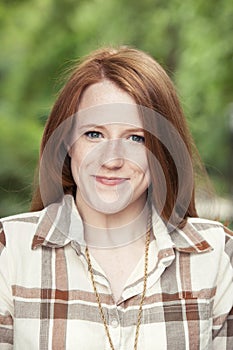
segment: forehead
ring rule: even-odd
[[[84,92],[78,107],[78,111],[76,121],[77,126],[81,127],[87,124],[93,124],[98,125],[118,123],[124,124],[125,123],[130,124],[136,127],[142,127],[142,123],[139,114],[137,105],[134,99],[126,92],[118,87],[112,82],[108,80],[104,80],[100,82],[89,86]]]
[[[117,103],[136,104],[134,99],[126,92],[111,81],[107,79],[103,79],[103,80],[97,83],[91,85],[86,88],[83,93],[78,108],[80,110],[86,109],[94,106],[113,103]]]
[[[143,128],[142,122],[136,105],[117,103],[119,104],[108,104],[99,106],[95,106],[88,109],[79,111],[75,117],[75,124],[78,129],[81,129],[91,125],[96,126],[117,124],[121,124],[127,128],[127,125],[130,125],[136,128]]]

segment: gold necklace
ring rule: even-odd
[[[142,294],[138,313],[137,324],[136,328],[134,346],[134,350],[137,350],[137,346],[139,334],[139,330],[141,322],[142,312],[142,307],[145,297],[147,284],[148,272],[148,255],[150,239],[151,225],[151,210],[150,212],[146,236],[145,249],[145,253],[144,274],[144,281],[143,290]],[[114,350],[114,348],[109,331],[106,319],[103,310],[101,303],[100,296],[97,290],[94,278],[93,270],[90,258],[88,246],[86,246],[86,250],[85,251],[88,264],[88,269],[90,273],[92,284],[95,294],[96,299],[100,313],[105,329],[109,342],[111,349],[112,350]]]

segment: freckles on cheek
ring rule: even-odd
[[[134,148],[132,151],[127,154],[128,158],[129,159],[137,165],[141,170],[145,172],[146,171],[148,167],[148,163],[147,154],[144,148],[138,147],[139,148]]]
[[[72,150],[71,157],[71,170],[73,175],[77,174],[79,171],[80,166],[82,162],[83,157],[82,152],[78,151],[78,153],[76,149],[74,150]]]
[[[98,152],[94,151],[94,147],[87,147],[87,145],[81,142],[77,144],[73,150],[71,157],[71,169],[73,176],[81,176],[79,175],[85,176],[95,165],[96,168],[96,164],[98,160]]]

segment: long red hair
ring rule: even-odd
[[[66,120],[77,112],[80,99],[85,89],[92,84],[99,82],[103,79],[109,79],[135,99],[136,103],[149,109],[160,115],[173,125],[186,149],[189,156],[190,164],[184,160],[184,154],[177,154],[175,162],[169,149],[176,149],[180,140],[174,137],[172,130],[160,130],[166,137],[169,146],[163,144],[159,138],[154,136],[154,129],[158,134],[158,127],[154,117],[144,118],[145,129],[152,132],[145,132],[145,143],[150,153],[156,157],[157,163],[148,155],[152,183],[150,189],[151,199],[155,206],[160,207],[164,196],[163,187],[159,182],[158,169],[158,163],[161,166],[166,183],[166,199],[162,209],[160,208],[161,215],[165,222],[176,224],[176,214],[179,219],[178,225],[182,227],[185,223],[188,216],[197,216],[194,194],[195,184],[192,180],[193,158],[193,152],[195,148],[176,92],[173,83],[165,71],[154,59],[144,52],[128,47],[121,47],[117,49],[105,48],[93,52],[80,63],[75,66],[67,82],[61,91],[53,107],[45,127],[41,145],[40,154],[41,159],[46,146],[55,130]],[[65,150],[64,140],[69,132],[69,125],[61,130],[56,142],[53,146],[52,155],[46,164],[46,180],[36,188],[32,200],[31,211],[37,211],[54,202],[58,201],[65,192],[75,195],[76,187],[71,171],[69,154],[64,155]],[[58,182],[61,174],[57,172],[59,160],[65,158],[62,171],[62,194]],[[45,187],[47,201],[42,200],[40,190],[41,185]],[[177,166],[177,161],[182,170],[182,176]],[[180,198],[177,202],[178,193]]]

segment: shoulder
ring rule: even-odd
[[[200,235],[210,243],[211,246],[214,247],[220,248],[225,251],[228,255],[233,257],[233,231],[227,227],[225,226],[220,222],[206,219],[202,218],[188,218],[188,224],[192,226],[195,230],[197,230]]]
[[[220,239],[220,237],[224,238],[225,236],[225,229],[224,225],[220,222],[203,218],[196,217],[194,218],[188,218],[187,222],[192,228],[205,237],[209,237],[208,236],[213,238]]]
[[[28,238],[33,236],[41,216],[44,210],[36,212],[31,212],[23,213],[6,217],[0,219],[0,255],[2,251],[3,251],[5,247],[10,246],[13,241],[14,245],[20,242],[24,242]]]
[[[188,220],[187,222],[197,229],[199,231],[203,233],[208,231],[211,232],[215,231],[220,235],[227,236],[229,240],[230,239],[233,239],[233,231],[222,223],[217,221],[207,219],[203,218],[195,217],[196,218],[191,217],[193,218],[188,218]]]
[[[0,219],[0,226],[1,228],[14,227],[18,227],[18,225],[28,225],[32,224],[33,225],[37,224],[40,218],[40,217],[44,210],[36,212],[28,212],[14,215],[6,217]]]
[[[221,229],[225,226],[223,224],[217,221],[198,217],[189,217],[188,219],[188,223],[189,223],[196,228],[201,231],[205,231],[211,229]]]

